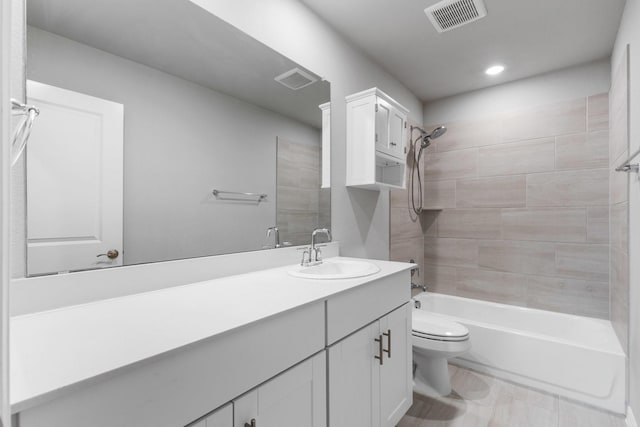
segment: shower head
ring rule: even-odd
[[[428,135],[424,138],[434,139],[438,138],[444,134],[446,133],[447,129],[445,126],[439,126],[431,132],[432,133]]]
[[[421,133],[422,142],[421,143],[421,148],[427,148],[430,144],[432,139],[436,139],[446,133],[447,129],[445,126],[440,126],[436,128],[430,133],[428,135],[427,132],[419,128],[417,128]]]

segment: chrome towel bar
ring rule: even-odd
[[[615,171],[622,172],[628,172],[628,173],[632,172],[636,173],[640,172],[640,164],[637,163],[633,164],[630,163],[634,158],[640,154],[640,149],[636,151],[617,167],[616,167]]]
[[[260,202],[265,200],[267,198],[267,194],[263,193],[251,193],[245,192],[225,191],[214,189],[211,193],[217,198],[227,200],[250,201]],[[226,195],[232,196],[230,198]],[[234,198],[233,196],[238,196]],[[254,198],[255,200],[250,199]]]

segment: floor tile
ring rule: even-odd
[[[573,402],[555,395],[538,391],[457,366],[449,365],[449,370],[453,392],[449,396],[435,398],[414,394],[414,404],[396,427],[624,427],[625,423],[622,417]]]

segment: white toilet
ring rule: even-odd
[[[445,396],[451,393],[451,387],[447,360],[464,353],[471,348],[471,344],[468,330],[465,326],[446,317],[419,309],[412,309],[412,331],[414,374],[414,392],[429,396]]]

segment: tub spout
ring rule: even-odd
[[[425,285],[416,284],[412,282],[411,285],[411,289],[420,289],[424,292],[427,292],[427,286]]]

